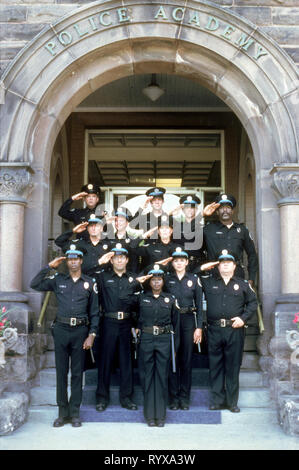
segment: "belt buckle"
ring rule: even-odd
[[[123,320],[124,318],[124,312],[117,312],[117,319],[119,320]]]
[[[159,335],[159,327],[157,326],[153,326],[153,335]]]
[[[77,324],[77,319],[73,317],[71,318],[70,319],[70,326],[76,326]]]
[[[222,327],[226,327],[226,319],[220,319],[220,326]]]

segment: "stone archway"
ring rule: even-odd
[[[177,1],[158,4],[147,0],[138,1],[128,0],[125,6],[119,1],[98,1],[78,9],[47,27],[27,45],[12,63],[3,76],[5,102],[2,106],[2,123],[1,164],[11,176],[12,183],[2,199],[3,203],[14,200],[15,205],[24,205],[23,193],[28,184],[28,169],[34,170],[32,180],[36,187],[27,202],[24,238],[24,253],[35,253],[34,258],[27,259],[23,271],[23,289],[27,292],[29,280],[44,261],[47,239],[48,189],[51,155],[56,138],[67,117],[83,99],[100,86],[127,75],[155,72],[177,74],[201,83],[223,100],[237,115],[244,127],[250,140],[255,159],[257,179],[256,186],[258,241],[261,271],[260,286],[266,316],[265,323],[269,330],[276,296],[287,283],[282,282],[280,270],[269,276],[274,252],[280,258],[280,212],[271,186],[273,178],[269,171],[273,168],[274,181],[282,199],[281,205],[290,204],[298,210],[298,74],[293,62],[274,42],[250,22],[211,3],[193,0],[186,0],[183,7]],[[41,233],[36,238],[29,232],[33,224],[41,226]]]

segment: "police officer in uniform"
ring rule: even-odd
[[[139,208],[134,217],[133,224],[133,228],[136,229],[143,230],[144,233],[147,232],[157,226],[157,218],[168,214],[163,210],[164,196],[165,192],[166,192],[165,188],[159,187],[154,187],[146,191],[147,198],[143,206]],[[144,213],[150,203],[151,207],[151,211]],[[157,238],[156,234],[151,238]]]
[[[138,272],[138,256],[136,252],[136,249],[141,240],[140,238],[134,237],[129,233],[129,225],[133,218],[131,212],[125,207],[119,207],[115,212],[114,218],[115,230],[113,228],[112,224],[107,224],[108,228],[107,237],[110,247],[115,247],[117,243],[122,243],[128,251],[129,261],[127,266],[127,270],[133,272]]]
[[[82,272],[90,276],[94,276],[95,272],[99,269],[98,259],[104,254],[109,252],[110,246],[109,240],[103,239],[103,227],[105,223],[105,218],[91,214],[89,220],[74,227],[72,231],[68,231],[56,238],[55,243],[58,246],[64,251],[66,250],[70,242],[70,238],[75,234],[80,238],[73,240],[84,252],[82,268]],[[83,236],[87,231],[87,234],[84,238]]]
[[[255,293],[249,283],[235,275],[236,261],[234,255],[223,249],[217,262],[211,262],[201,266],[202,270],[210,269],[218,265],[218,269],[213,274],[201,276],[202,283],[207,303],[208,341],[208,349],[211,387],[211,400],[210,409],[215,410],[227,408],[232,412],[239,412],[238,402],[239,390],[239,375],[242,359],[246,323],[257,310],[257,301]]]
[[[83,253],[77,249],[76,244],[71,244],[70,249],[66,251],[65,257],[55,258],[32,279],[30,287],[38,291],[53,291],[57,297],[58,308],[52,331],[54,339],[57,386],[57,402],[59,409],[59,416],[54,422],[54,427],[60,427],[71,420],[73,428],[81,426],[79,412],[82,399],[82,380],[84,368],[85,351],[92,347],[98,326],[99,318],[97,287],[94,279],[82,274],[81,268]],[[68,274],[57,273],[49,276],[50,270],[58,268],[65,258],[68,269]],[[68,400],[67,385],[67,379],[69,367],[69,360],[71,360],[71,396]]]
[[[131,349],[131,332],[132,324],[131,305],[134,300],[134,293],[140,291],[141,287],[134,273],[127,272],[126,267],[129,261],[128,254],[128,250],[119,243],[110,251],[99,260],[99,264],[106,264],[110,261],[112,265],[112,269],[104,269],[97,273],[96,276],[99,292],[99,300],[101,307],[101,315],[99,337],[100,335],[100,343],[98,371],[98,384],[96,392],[96,410],[100,412],[107,408],[109,401],[109,392],[111,372],[115,353],[117,346],[119,346],[120,390],[120,402],[122,407],[132,410],[136,410],[138,406],[132,401],[133,389],[133,379]]]
[[[189,256],[188,271],[192,272],[196,272],[200,265],[201,251],[203,240],[203,226],[204,224],[203,217],[211,215],[220,204],[213,203],[208,205],[204,208],[203,212],[199,211],[199,206],[201,202],[200,198],[193,194],[188,194],[180,197],[180,205],[171,212],[174,217],[174,236],[175,242],[180,244],[184,250]],[[182,213],[180,217],[176,217],[175,215],[178,210],[182,210]]]
[[[81,192],[72,196],[64,202],[58,212],[58,215],[63,218],[74,223],[75,226],[82,223],[87,221],[90,217],[91,214],[95,213],[97,207],[99,203],[100,189],[98,185],[92,184],[90,183],[85,185],[81,188]],[[86,206],[85,208],[72,208],[72,202],[82,200],[85,202]]]
[[[162,216],[158,217],[156,222],[157,226],[150,230],[147,234],[151,233],[156,229],[158,233],[158,239],[156,240],[150,239],[150,238],[139,243],[136,251],[138,256],[142,258],[141,268],[144,269],[158,261],[165,260],[166,263],[171,261],[171,254],[175,249],[175,244],[172,239],[173,227],[173,217],[163,214]]]
[[[167,387],[169,368],[171,358],[174,353],[175,344],[172,349],[172,343],[178,341],[179,321],[179,312],[175,297],[172,295],[163,291],[164,279],[164,270],[158,265],[154,265],[145,276],[139,278],[141,282],[144,282],[144,290],[137,298],[135,308],[137,312],[137,332],[141,330],[140,347],[141,358],[140,365],[142,367],[141,374],[144,396],[144,416],[149,426],[154,426],[163,427],[165,422],[167,401]]]
[[[253,240],[247,228],[244,224],[233,222],[234,207],[236,206],[236,199],[232,196],[223,194],[216,197],[216,203],[220,204],[216,212],[220,221],[209,223],[205,226],[203,231],[204,241],[203,248],[207,253],[207,261],[214,261],[221,250],[225,249],[235,254],[237,266],[236,271],[236,275],[242,278],[246,277],[242,265],[243,255],[244,249],[248,257],[248,277],[250,283],[253,287],[258,269],[258,260]]]
[[[192,366],[193,344],[201,342],[203,317],[202,310],[202,287],[198,275],[187,272],[188,260],[188,254],[178,246],[172,254],[173,259],[172,264],[174,272],[170,273],[166,276],[165,286],[166,290],[175,296],[178,302],[180,309],[180,336],[179,349],[176,354],[177,366],[176,374],[170,371],[169,380],[169,395],[170,409],[175,410],[180,408],[184,410],[189,409],[192,373]]]

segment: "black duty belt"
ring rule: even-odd
[[[187,313],[194,313],[194,311],[192,307],[182,307],[184,308],[180,308],[180,313],[184,314]]]
[[[68,325],[73,327],[86,325],[86,327],[89,323],[88,319],[86,318],[68,317],[57,317],[55,321],[59,323],[67,324]]]
[[[146,327],[142,328],[142,332],[151,334],[155,336],[163,334],[170,333],[172,328],[171,329],[171,325],[167,325],[164,327],[158,326]]]
[[[105,312],[104,315],[105,318],[110,318],[120,320],[122,320],[130,318],[131,314],[128,312]]]
[[[233,321],[228,319],[220,319],[218,320],[212,321],[208,321],[208,325],[224,327],[231,327],[233,323]]]

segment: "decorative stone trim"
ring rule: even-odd
[[[33,184],[31,181],[31,175],[33,171],[29,164],[22,162],[18,163],[14,162],[15,163],[0,162],[0,201],[9,202],[21,203],[25,204],[33,188]]]
[[[299,204],[299,164],[275,164],[270,172],[273,176],[273,181],[272,188],[275,193],[279,199],[277,203],[279,206],[286,205]]]

